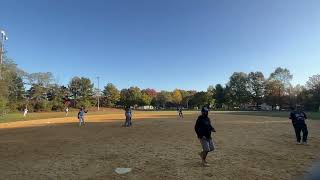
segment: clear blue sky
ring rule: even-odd
[[[248,72],[253,71],[262,71],[267,76],[278,66],[289,68],[294,76],[293,84],[304,84],[309,76],[320,73],[320,0],[314,0],[85,0],[0,0],[1,7],[0,14],[0,26],[8,31],[9,39],[6,43],[7,54],[17,62],[20,67],[28,72],[53,72],[60,84],[67,84],[72,76],[86,76],[96,82],[95,77],[100,76],[102,85],[111,82],[120,88],[136,85],[142,88],[152,87],[158,89],[171,90],[175,88],[205,90],[209,85],[220,83],[225,84],[232,73],[236,71]]]

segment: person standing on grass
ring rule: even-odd
[[[79,124],[79,128],[80,127],[85,124],[84,119],[84,117],[85,113],[89,112],[87,110],[86,111],[84,107],[81,107],[78,113]]]
[[[291,112],[289,118],[290,120],[291,118],[292,122],[295,132],[296,136],[297,144],[301,144],[301,130],[303,134],[302,143],[305,145],[307,145],[308,131],[307,125],[306,125],[305,121],[307,118],[306,114],[302,110],[300,107],[297,107],[296,110],[292,107],[291,108]]]
[[[211,136],[211,132],[216,132],[214,128],[211,124],[211,122],[208,116],[209,112],[208,108],[207,107],[203,107],[201,111],[201,114],[198,118],[195,125],[195,131],[199,139],[202,146],[203,151],[199,153],[200,158],[201,156],[202,164],[205,166],[209,166],[209,165],[206,160],[206,158],[209,152],[214,151],[214,144]]]
[[[130,107],[127,107],[125,110],[125,117],[126,117],[124,126],[127,127],[133,126],[132,125],[132,111]]]
[[[23,117],[26,118],[28,111],[27,106],[24,110],[24,112]]]

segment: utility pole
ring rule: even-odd
[[[0,49],[0,81],[2,78],[2,71],[1,73],[3,61],[4,45],[4,41],[9,39],[8,38],[6,35],[6,32],[4,30],[0,29],[1,34],[0,45],[1,46]]]
[[[99,76],[97,77],[98,83],[98,98],[97,96],[98,101],[97,106],[98,104],[98,112],[100,109],[100,90],[99,85],[100,77]]]
[[[4,35],[1,35],[1,38],[0,47],[1,45],[0,50],[0,65],[2,65],[3,61],[3,54],[2,56],[3,52],[3,41],[4,43],[3,38],[2,36]],[[2,33],[1,32],[1,34],[2,34]]]
[[[0,28],[1,34],[1,39],[0,46],[1,44],[0,53],[0,64],[2,65],[3,64],[3,60],[4,46],[4,41],[7,40],[8,40],[8,38],[5,31],[1,29]]]
[[[189,109],[189,102],[191,98],[189,97],[187,100],[187,109]]]

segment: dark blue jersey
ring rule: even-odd
[[[89,112],[85,110],[80,110],[78,113],[78,117],[83,117],[85,113]]]
[[[305,124],[305,121],[307,118],[306,114],[302,111],[292,111],[290,114],[289,118],[291,119],[293,124],[295,125],[296,124]]]
[[[196,122],[195,127],[195,131],[198,137],[199,138],[206,137],[207,139],[211,139],[211,133],[214,129],[211,124],[211,123],[210,119],[206,116],[200,115],[202,116],[199,116]]]

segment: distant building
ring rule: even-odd
[[[261,106],[261,110],[267,111],[271,111],[272,110],[272,106],[268,105],[265,103],[264,103],[259,106]]]
[[[154,107],[150,105],[151,106],[140,106],[136,109],[143,110],[154,110],[155,108]]]
[[[244,105],[244,110],[251,111],[261,111],[259,110],[264,111],[270,111],[272,110],[272,106],[270,106],[265,103],[262,104],[257,106],[257,105],[248,104]]]

